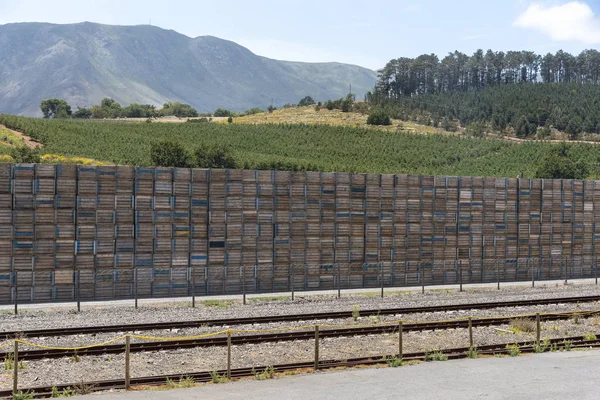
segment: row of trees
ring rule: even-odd
[[[178,102],[166,102],[161,109],[157,109],[154,105],[133,103],[124,107],[116,101],[110,98],[105,98],[101,100],[100,104],[92,106],[91,108],[79,107],[74,113],[71,107],[65,100],[53,98],[54,99],[46,99],[41,102],[40,108],[43,114],[44,118],[76,118],[80,119],[131,118],[154,118],[162,116],[174,116],[182,118],[191,117],[196,117],[199,115],[197,111],[189,105]]]
[[[450,91],[464,91],[497,85],[540,82],[549,83],[600,83],[600,52],[596,50],[586,50],[577,55],[573,55],[561,50],[554,54],[549,53],[543,56],[530,51],[510,51],[506,52],[489,50],[485,53],[480,48],[472,56],[456,51],[440,60],[435,54],[425,54],[415,58],[400,58],[389,61],[385,67],[378,72],[378,81],[374,92],[368,95],[395,99],[406,96],[440,93]]]

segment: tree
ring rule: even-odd
[[[570,153],[571,147],[564,143],[561,143],[560,145],[552,147],[548,154],[543,159],[536,172],[536,178],[547,179],[585,179],[588,174],[587,166],[580,160],[575,161]]]
[[[392,124],[389,115],[386,114],[383,110],[379,109],[372,111],[369,115],[367,119],[367,124],[370,125],[388,126]]]
[[[158,116],[158,112],[156,110],[155,106],[146,104],[131,103],[130,105],[123,108],[121,115],[126,118],[153,118]]]
[[[272,112],[278,109],[272,105],[270,105],[267,110],[269,114],[270,113],[274,113]]]
[[[485,129],[485,125],[481,122],[474,122],[468,125],[467,125],[465,129],[465,133],[466,135],[478,138],[482,138],[484,135]]]
[[[349,94],[346,98],[342,100],[341,104],[341,108],[342,112],[348,112],[352,111],[352,109],[355,99],[355,95]]]
[[[169,102],[164,104],[162,109],[159,111],[160,115],[167,116],[174,116],[179,118],[183,118],[198,117],[198,112],[193,108],[189,105],[178,102]]]
[[[92,117],[92,113],[91,109],[87,108],[78,107],[77,111],[72,114],[73,119],[74,118],[81,119],[88,119]]]
[[[225,168],[229,169],[236,168],[236,163],[232,155],[229,147],[222,145],[211,145],[213,146],[198,147],[194,153],[197,168]]]
[[[307,96],[305,97],[299,101],[298,106],[302,107],[309,106],[316,104],[312,97],[311,96]]]
[[[165,167],[181,167],[183,168],[191,166],[189,160],[189,155],[184,147],[177,142],[167,140],[165,141],[151,143],[151,158],[153,165]]]
[[[232,114],[230,110],[228,110],[219,108],[214,112],[214,116],[217,117],[230,117]]]
[[[105,98],[101,100],[100,106],[103,111],[104,117],[102,118],[110,118],[114,119],[122,116],[122,108],[120,104],[116,101],[110,98]]]
[[[228,123],[231,124],[233,123],[233,119],[230,115],[227,120]]]
[[[99,105],[94,105],[91,109],[92,118],[95,119],[104,119],[108,117],[108,114],[106,110]]]
[[[69,118],[72,113],[71,107],[65,100],[54,98],[46,99],[41,102],[40,107],[43,114],[44,118]]]

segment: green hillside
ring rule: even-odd
[[[44,152],[72,156],[85,157],[119,164],[151,165],[150,152],[151,143],[166,139],[182,143],[189,149],[210,144],[226,144],[230,146],[238,165],[248,168],[268,168],[269,163],[283,162],[286,168],[293,168],[329,171],[384,173],[406,173],[430,175],[464,175],[514,177],[521,173],[526,177],[533,177],[537,166],[553,145],[539,142],[517,144],[496,140],[454,137],[440,134],[423,135],[394,131],[382,131],[370,129],[335,126],[293,125],[246,125],[242,124],[140,123],[37,119],[0,115],[0,123],[22,131],[44,144]],[[586,164],[591,175],[595,174],[600,153],[599,148],[592,144],[577,143],[572,145],[572,155]]]

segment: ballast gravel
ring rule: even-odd
[[[342,293],[341,300],[333,296],[296,294],[296,299],[256,296],[243,305],[240,300],[206,300],[198,297],[196,309],[183,302],[140,302],[139,309],[109,302],[101,307],[83,304],[81,313],[62,307],[45,306],[23,310],[17,315],[11,315],[7,308],[0,316],[0,331],[12,331],[64,327],[91,326],[264,316],[334,311],[350,311],[357,306],[360,310],[532,299],[599,295],[600,288],[592,284],[548,285],[538,284],[536,288],[504,287],[500,290],[487,288],[467,289],[462,293],[455,290],[430,290],[425,293],[387,290],[383,300],[378,293],[360,294]],[[27,387],[107,379],[121,379],[124,372],[124,355],[104,355],[33,361],[27,361],[19,376],[20,387]],[[232,329],[265,329],[334,324],[351,325],[399,320],[424,321],[443,320],[476,316],[480,317],[552,312],[584,311],[600,309],[599,303],[583,303],[491,309],[373,317],[361,317],[357,322],[350,318],[342,320],[308,321],[239,326]],[[180,374],[226,368],[226,347],[214,347],[131,354],[132,377],[166,374]],[[232,368],[279,364],[314,360],[314,340],[232,346]],[[397,353],[398,336],[394,334],[321,339],[320,359],[341,359]],[[468,346],[468,333],[466,329],[404,333],[404,352],[410,352]],[[579,320],[542,322],[542,338],[556,338],[594,333],[600,338],[600,318],[583,318]],[[508,333],[508,326],[474,328],[475,345],[518,342],[533,340],[535,333]],[[118,332],[113,334],[103,334],[62,337],[32,338],[32,342],[52,346],[76,347],[101,342],[130,332]],[[132,332],[143,335],[167,337],[191,336],[220,331],[228,327],[201,327],[169,331]],[[0,374],[0,389],[11,388],[11,370]]]

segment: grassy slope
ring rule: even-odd
[[[91,158],[121,164],[150,165],[150,147],[152,142],[167,139],[178,141],[191,150],[198,146],[215,143],[229,144],[241,166],[254,168],[262,162],[283,161],[316,170],[382,173],[406,173],[435,175],[515,176],[522,173],[527,177],[532,177],[539,161],[550,148],[551,144],[535,142],[516,144],[495,140],[461,138],[440,134],[424,135],[404,132],[396,127],[385,130],[336,126],[310,125],[301,119],[293,119],[289,116],[283,119],[297,124],[278,125],[278,112],[266,117],[272,124],[256,125],[266,115],[258,115],[234,119],[234,124],[209,123],[203,124],[159,124],[82,121],[57,121],[0,116],[0,121],[22,130],[34,137],[42,137],[45,145],[44,152]],[[599,148],[589,144],[574,144],[576,156],[585,160],[591,170],[595,172]],[[338,121],[332,115],[330,123]],[[347,115],[351,119],[359,118],[354,115]]]

